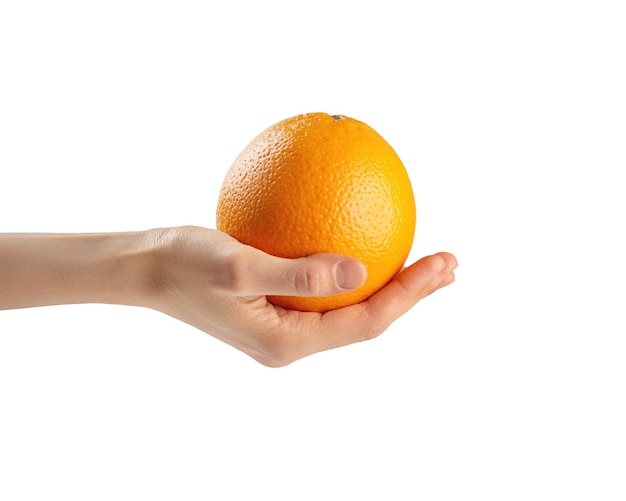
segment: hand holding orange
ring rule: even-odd
[[[344,294],[322,297],[273,296],[267,298],[273,303],[293,310],[322,312],[361,302],[386,285],[401,269],[412,247],[416,220],[414,196],[407,172],[396,152],[376,131],[363,122],[343,116],[333,116],[323,113],[309,113],[286,119],[268,128],[256,137],[236,159],[224,179],[217,206],[217,228],[242,242],[279,257],[295,258],[326,252],[341,254],[359,259],[366,266],[368,274],[366,281],[360,288]]]

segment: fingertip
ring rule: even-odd
[[[433,264],[433,270],[437,268],[437,271],[433,273],[433,278],[438,275],[439,279],[439,286],[436,288],[442,288],[452,284],[455,280],[455,275],[454,270],[458,267],[458,262],[456,258],[453,254],[446,252],[439,252],[430,257],[435,259],[435,264]]]
[[[458,264],[456,258],[453,254],[446,252],[439,252],[422,258],[408,267],[397,277],[401,285],[408,290],[413,290],[422,292],[427,291],[422,295],[427,295],[442,287],[451,284],[455,278],[454,271]]]
[[[433,271],[437,273],[446,272],[450,272],[458,267],[458,262],[456,258],[453,254],[448,252],[438,252],[427,258],[432,260],[432,267]]]

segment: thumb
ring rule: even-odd
[[[241,289],[237,291],[239,295],[283,295],[306,296],[325,296],[343,293],[356,289],[364,283],[367,276],[366,266],[358,260],[350,257],[329,253],[320,253],[305,257],[292,259],[275,257],[259,251],[259,255],[254,260],[250,260],[251,266],[246,266],[247,272],[247,277],[240,281]]]

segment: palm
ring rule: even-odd
[[[237,298],[242,308],[240,312],[257,326],[265,326],[259,332],[262,349],[256,347],[247,353],[266,365],[284,365],[284,361],[293,361],[313,353],[335,348],[377,337],[396,319],[413,306],[416,302],[449,283],[454,279],[451,273],[443,277],[438,274],[439,270],[450,267],[455,261],[455,257],[447,253],[440,253],[422,259],[404,270],[391,282],[381,290],[364,302],[324,313],[304,312],[283,309],[268,302],[264,296],[257,296],[253,298]]]

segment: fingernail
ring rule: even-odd
[[[341,261],[337,264],[335,273],[337,285],[341,288],[348,290],[356,289],[364,283],[367,275],[367,271],[364,265],[358,261],[350,260],[344,260],[346,261]]]

